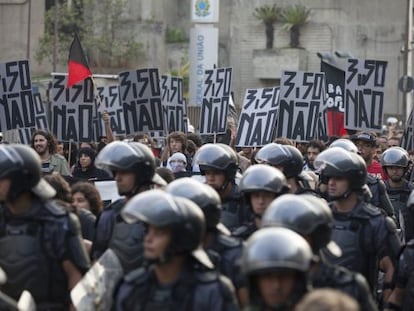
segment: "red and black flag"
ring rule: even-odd
[[[92,72],[89,68],[84,52],[83,52],[79,38],[76,33],[70,48],[68,64],[68,73],[67,88],[69,88],[75,84],[87,78],[92,76]]]

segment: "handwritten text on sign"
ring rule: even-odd
[[[386,75],[387,61],[349,59],[346,75],[345,106],[345,127],[349,129],[360,130],[364,131],[368,130],[375,131],[381,131],[382,127],[384,100],[385,78]]]
[[[165,128],[169,133],[177,131],[185,132],[184,120],[185,110],[185,104],[183,99],[183,95],[182,88],[183,82],[182,78],[173,76],[163,75],[161,78],[161,94],[163,109],[163,115],[165,124]]]

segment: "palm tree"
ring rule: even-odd
[[[300,34],[300,28],[304,25],[309,21],[310,14],[311,10],[302,5],[292,5],[283,9],[281,13],[281,19],[284,24],[283,27],[286,30],[290,32],[290,47],[296,48],[300,46],[300,40],[299,42]]]
[[[266,48],[268,49],[272,49],[273,47],[274,29],[274,23],[279,19],[280,15],[281,9],[274,4],[273,6],[268,5],[264,5],[255,9],[253,15],[258,19],[262,21],[265,26],[266,42]]]

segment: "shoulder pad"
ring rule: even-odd
[[[380,209],[373,205],[369,203],[364,202],[364,204],[362,204],[362,208],[361,211],[366,215],[373,216],[377,216],[382,215]]]
[[[223,235],[225,234],[218,234],[217,239],[218,242],[226,248],[236,248],[242,246],[241,241],[234,237]],[[237,229],[236,230],[237,232]]]
[[[388,231],[392,233],[395,233],[397,229],[397,227],[395,222],[392,218],[387,216],[386,218],[385,216],[385,224]]]
[[[406,246],[409,247],[413,247],[414,249],[414,239],[412,239],[406,243]]]
[[[369,174],[367,176],[367,182],[365,183],[370,184],[374,184],[379,182],[379,179],[378,178],[373,176]]]
[[[196,270],[194,274],[196,279],[201,283],[211,283],[217,281],[219,278],[219,274],[217,271],[213,270]]]
[[[414,183],[410,181],[409,183],[408,181],[407,187],[410,191],[414,190]]]
[[[118,210],[122,209],[123,205],[124,207],[125,201],[122,197],[121,199],[119,199],[105,207],[104,210],[110,210],[110,209],[114,210]]]
[[[62,207],[52,201],[46,201],[44,205],[46,210],[50,212],[52,215],[57,216],[64,216],[68,214],[68,212]]]
[[[347,284],[353,282],[354,278],[354,273],[351,272],[347,269],[341,266],[331,266],[332,269],[331,274],[332,272],[332,277],[338,282],[342,284]]]
[[[127,273],[124,277],[124,281],[127,283],[131,283],[138,284],[146,282],[149,277],[149,272],[146,268],[142,268],[142,267]]]

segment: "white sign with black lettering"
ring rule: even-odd
[[[180,77],[165,75],[161,75],[161,94],[163,109],[164,127],[168,134],[172,132],[177,131],[185,132],[184,118],[185,114],[185,104],[183,98],[183,90],[182,92],[183,81]]]
[[[119,73],[120,96],[125,118],[125,129],[127,135],[149,133],[159,132],[156,134],[163,136],[164,132],[162,109],[161,95],[159,79],[159,73],[157,68],[148,68]]]
[[[5,131],[15,129],[35,127],[36,123],[35,116],[35,108],[33,102],[29,62],[28,60],[20,60],[0,63],[0,130],[4,132]]]
[[[231,88],[232,68],[228,67],[226,68],[218,68],[205,71],[203,90],[203,101],[201,109],[200,122],[200,134],[204,135],[209,134],[222,134],[226,133],[227,123],[227,117],[229,106],[229,102],[231,95]]]
[[[345,128],[360,131],[370,131],[381,132],[382,128],[384,101],[385,82],[387,63],[386,61],[353,59],[349,59],[345,82]]]
[[[260,147],[272,142],[275,132],[275,127],[277,119],[279,94],[280,90],[278,86],[271,88],[249,89],[247,88],[241,114],[239,119],[236,146],[241,147]]]
[[[401,144],[400,144],[405,150],[410,151],[414,150],[414,139],[413,130],[414,126],[413,121],[413,110],[411,110],[409,117],[404,128],[404,132],[402,137],[401,140]]]
[[[96,109],[94,99],[94,89],[91,79],[86,79],[70,88],[66,88],[66,83],[67,77],[63,75],[54,75],[52,83],[51,97],[52,107],[52,131],[58,140],[62,141],[87,142],[95,141],[93,125],[92,121],[96,115]]]
[[[122,107],[119,95],[119,85],[109,85],[105,86],[101,86],[97,88],[98,94],[100,100],[97,104],[98,118],[98,133],[97,137],[105,135],[105,127],[104,122],[102,118],[102,114],[105,110],[107,112],[110,118],[110,125],[112,130],[115,135],[125,135],[125,121],[123,107]]]
[[[277,127],[277,137],[284,137],[299,142],[306,142],[318,138],[319,112],[324,100],[324,73],[296,71],[282,71],[280,90],[279,109]]]
[[[18,129],[18,132],[20,143],[25,144],[30,144],[31,140],[32,133],[37,129],[42,129],[49,130],[48,120],[46,114],[45,106],[42,101],[42,99],[40,93],[33,93],[33,101],[35,109],[35,127],[31,127]]]

